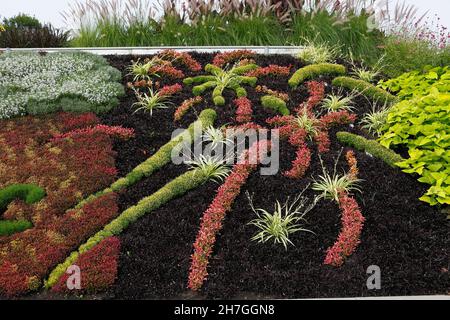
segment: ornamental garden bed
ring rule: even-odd
[[[39,296],[57,298],[93,297],[106,299],[247,298],[303,298],[449,294],[449,253],[448,220],[443,212],[449,204],[448,104],[449,68],[430,69],[387,81],[381,74],[363,77],[364,66],[344,60],[310,61],[287,55],[258,55],[245,50],[215,54],[163,52],[155,56],[108,56],[104,58],[81,54],[0,54],[0,113],[2,125],[0,131],[0,205],[3,209],[0,242],[0,291],[3,297]],[[246,147],[242,163],[224,167],[219,162],[173,164],[171,154],[181,140],[172,134],[176,129],[187,128],[187,141],[198,141],[193,124],[198,124],[210,142],[227,145],[227,141],[216,135],[226,128],[245,130],[279,129],[279,149],[273,136]],[[264,145],[279,156],[279,170],[274,175],[262,175],[258,161],[249,161]],[[277,203],[290,205],[293,220],[283,226],[274,222],[264,229],[261,208],[272,214]],[[382,287],[375,289],[367,287],[368,267],[379,266]],[[74,265],[81,272],[80,288],[70,288],[75,273]],[[405,125],[412,107],[419,120]],[[25,72],[24,63],[37,67],[36,72]],[[284,237],[276,233],[276,226],[286,232]]]

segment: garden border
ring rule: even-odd
[[[191,51],[208,53],[217,52],[223,52],[246,49],[254,51],[258,54],[295,54],[305,47],[301,46],[162,46],[160,47],[99,47],[59,48],[0,48],[2,50],[9,52],[37,52],[41,51],[52,52],[68,52],[79,51],[91,53],[99,55],[146,55],[155,54],[162,50],[169,49],[183,52],[187,52]]]

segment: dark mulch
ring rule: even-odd
[[[256,229],[247,223],[254,218],[244,191],[240,194],[225,220],[223,229],[218,238],[209,268],[209,277],[200,293],[194,294],[186,289],[190,257],[202,213],[212,200],[218,185],[211,182],[169,203],[130,226],[121,236],[122,247],[118,281],[103,297],[120,299],[227,298],[284,298],[392,295],[446,294],[450,291],[448,223],[438,209],[429,207],[418,199],[427,188],[411,177],[363,153],[356,152],[363,192],[356,197],[366,220],[360,246],[340,269],[322,265],[326,249],[333,244],[340,230],[339,207],[330,201],[321,201],[308,216],[307,228],[316,233],[295,233],[291,239],[295,245],[285,250],[281,245],[261,244],[250,241]],[[205,107],[213,107],[218,113],[218,125],[233,123],[235,109],[231,102],[234,98],[232,93],[225,93],[227,104],[220,108],[214,107],[208,92],[205,103],[190,111],[179,125],[172,122],[173,109],[155,111],[152,117],[142,112],[134,113],[131,106],[135,99],[130,91],[118,107],[103,117],[105,123],[135,128],[137,137],[127,142],[117,142],[115,147],[118,153],[117,165],[122,176],[148,157],[169,140],[173,130],[179,127],[187,127]],[[284,201],[288,196],[294,196],[311,182],[311,177],[321,173],[320,163],[316,151],[307,178],[297,181],[286,178],[279,173],[275,176],[260,176],[259,171],[252,174],[243,190],[253,194],[256,207],[272,209],[276,200]],[[172,164],[120,194],[119,206],[122,210],[134,204],[186,170],[186,166],[176,166]],[[289,90],[286,78],[271,78],[258,81],[273,89],[290,92],[291,100],[289,107],[295,107],[307,97],[307,89],[302,86],[293,92]],[[381,269],[382,289],[369,291],[366,286],[366,268],[377,264]],[[258,56],[257,63],[262,66],[272,64],[302,66],[298,61],[289,56]],[[253,101],[257,124],[262,124],[272,113],[259,107],[259,94],[249,89],[249,98]],[[289,169],[294,156],[294,150],[286,143],[282,143],[280,153],[280,172]],[[323,156],[323,161],[331,171],[342,146],[335,140],[335,130],[330,133],[333,151]],[[108,57],[111,64],[124,72],[132,57]],[[176,106],[192,96],[190,87],[186,87],[174,100]],[[357,103],[357,112],[360,116],[372,107],[362,97]],[[203,65],[212,60],[211,54],[192,54]],[[339,171],[347,168],[342,155],[338,165]],[[314,195],[309,189],[305,194],[311,199]],[[358,129],[338,128],[359,133]]]

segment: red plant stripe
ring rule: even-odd
[[[203,101],[202,97],[199,96],[197,97],[185,100],[183,102],[176,110],[174,114],[174,121],[180,121],[182,118],[188,111],[191,108],[195,105],[200,103]]]
[[[176,60],[182,63],[192,71],[196,72],[201,70],[201,65],[194,59],[193,59],[191,55],[185,52],[178,52],[172,49],[167,49],[160,52],[159,55],[162,58],[166,58]]]
[[[336,242],[332,247],[328,249],[324,264],[335,266],[341,266],[344,262],[344,260],[354,252],[359,244],[362,230],[365,219],[362,215],[357,204],[356,200],[345,193],[341,193],[339,196],[339,204],[342,214],[341,220],[342,226],[340,233]]]
[[[163,65],[151,67],[148,71],[148,73],[152,75],[155,74],[161,76],[163,75],[173,79],[181,79],[185,77],[185,75],[182,71],[177,69],[169,64],[165,64]]]
[[[307,83],[307,85],[310,96],[308,100],[307,105],[308,110],[311,110],[316,106],[324,99],[325,91],[325,85],[323,82],[311,81]]]
[[[270,65],[267,67],[260,67],[247,73],[246,75],[249,76],[255,77],[259,77],[271,75],[276,76],[288,76],[292,67],[291,65],[287,66],[288,67],[276,65]]]
[[[171,96],[181,91],[182,91],[182,87],[179,83],[173,85],[167,86],[165,86],[160,89],[159,94],[161,96]]]
[[[354,179],[358,179],[357,178],[359,171],[357,165],[357,160],[355,154],[352,150],[348,150],[345,156],[348,164],[349,166],[349,176]]]
[[[249,99],[245,97],[241,97],[241,98],[236,99],[235,98],[234,103],[237,107],[236,116],[236,122],[241,123],[246,123],[251,121],[252,115],[252,105],[250,100]]]
[[[342,228],[337,241],[332,248],[329,248],[324,263],[335,266],[339,266],[343,264],[345,258],[349,256],[353,253],[360,242],[360,236],[362,231],[364,220],[365,220],[360,211],[356,200],[345,193],[341,193],[339,196],[339,203],[342,213]],[[345,157],[350,168],[349,175],[354,179],[356,179],[358,174],[357,161],[354,151],[348,150]]]
[[[298,179],[304,176],[310,165],[311,159],[311,152],[308,147],[304,144],[297,150],[296,154],[296,158],[292,163],[292,168],[288,171],[285,172],[284,175],[290,178],[293,178]]]
[[[242,186],[244,185],[252,171],[256,169],[257,165],[259,150],[263,148],[263,144],[267,146],[268,141],[261,141],[256,143],[248,150],[244,153],[243,157],[246,161],[234,165],[232,172],[226,179],[223,185],[219,187],[217,194],[213,201],[203,215],[200,228],[194,246],[194,254],[193,252],[188,282],[188,288],[195,290],[199,290],[207,276],[207,265],[213,249],[214,244],[216,240],[216,234],[222,229],[222,223],[226,213],[230,210],[234,201],[239,194]]]
[[[319,153],[324,153],[329,151],[330,149],[330,142],[329,135],[327,131],[319,131],[314,137],[314,139],[317,144],[318,149]]]
[[[221,67],[228,63],[244,59],[248,59],[252,58],[257,54],[253,51],[249,50],[237,50],[233,51],[220,53],[215,56],[213,60],[213,64],[217,66]]]
[[[308,137],[308,133],[303,129],[297,129],[296,127],[294,131],[292,128],[289,131],[289,143],[293,146],[299,147],[300,148],[304,146],[306,138]],[[281,136],[284,136],[284,132],[283,134],[280,133]]]
[[[331,112],[326,114],[319,119],[320,123],[323,128],[327,129],[334,125],[343,125],[352,123],[356,120],[357,116],[354,114],[349,113],[349,112],[344,110],[344,111]]]

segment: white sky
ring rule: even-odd
[[[74,2],[74,0],[0,0],[0,17],[10,17],[20,12],[34,15],[42,21],[45,22],[49,22],[58,27],[63,27],[64,25],[63,20],[60,13],[68,8],[68,4]],[[430,17],[437,13],[441,18],[442,24],[450,28],[450,0],[405,0],[407,4],[415,4],[423,13],[429,10]],[[398,0],[392,0],[394,3]]]

